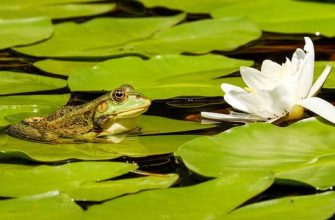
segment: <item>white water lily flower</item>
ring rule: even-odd
[[[242,77],[249,89],[246,90],[236,86],[224,83],[221,87],[225,94],[224,100],[234,108],[245,113],[237,113],[233,112],[229,115],[216,113],[206,112],[201,113],[202,117],[217,120],[240,121],[244,122],[253,121],[269,121],[299,119],[303,117],[304,107],[329,121],[335,124],[335,107],[328,102],[318,97],[314,97],[323,85],[332,68],[328,65],[313,85],[314,63],[314,47],[310,38],[305,37],[305,43],[304,50],[298,48],[293,55],[291,60],[287,59],[282,65],[268,60],[264,60],[261,67],[261,71],[248,67],[241,67],[240,70]]]

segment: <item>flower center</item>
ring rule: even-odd
[[[286,118],[284,119],[287,120],[297,120],[303,118],[304,112],[304,108],[302,106],[298,105],[294,105],[293,107]]]

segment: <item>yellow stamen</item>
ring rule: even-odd
[[[303,118],[304,112],[304,108],[302,106],[298,105],[294,105],[292,109],[289,113],[287,117],[286,116],[285,120],[297,120]]]

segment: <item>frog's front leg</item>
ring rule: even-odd
[[[92,132],[88,132],[88,133],[83,134],[76,137],[77,142],[78,141],[85,142],[104,143],[120,143],[124,139],[126,135],[124,134],[112,135],[104,136],[106,135],[101,135],[101,133]]]

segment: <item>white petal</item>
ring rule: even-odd
[[[271,77],[275,77],[280,76],[281,70],[281,65],[270,60],[264,60],[262,63],[261,67],[261,71],[263,74],[267,74],[264,76]]]
[[[297,87],[299,92],[298,96],[305,98],[308,94],[313,83],[314,65],[314,59],[315,59],[313,42],[312,42],[310,38],[306,37],[305,38],[305,44],[304,49],[307,53],[304,59],[303,65],[301,70],[301,74],[298,81]]]
[[[262,88],[265,89],[272,88],[274,85],[274,81],[272,77],[271,79],[271,74],[269,74],[267,75],[260,71],[256,69],[248,67],[242,67],[244,66],[240,67],[240,72],[243,79],[247,86],[253,90],[257,90]]]
[[[333,123],[335,123],[335,107],[330,103],[320,98],[316,97],[311,97],[309,98],[308,98],[301,100],[298,104],[311,111],[317,114],[327,120]]]
[[[241,111],[256,115],[263,118],[271,118],[275,115],[272,112],[271,108],[268,108],[268,104],[264,103],[264,98],[261,96],[253,93],[249,93],[241,88],[228,84],[222,84],[222,88],[225,93],[224,98],[226,102],[234,108]]]
[[[324,83],[328,76],[331,71],[331,66],[329,65],[327,65],[325,69],[324,69],[322,73],[315,82],[309,92],[308,97],[311,97],[316,95]]]
[[[223,121],[238,122],[252,122],[261,121],[265,121],[265,120],[259,117],[249,114],[243,113],[225,114],[209,112],[201,112],[201,116],[208,119]]]

